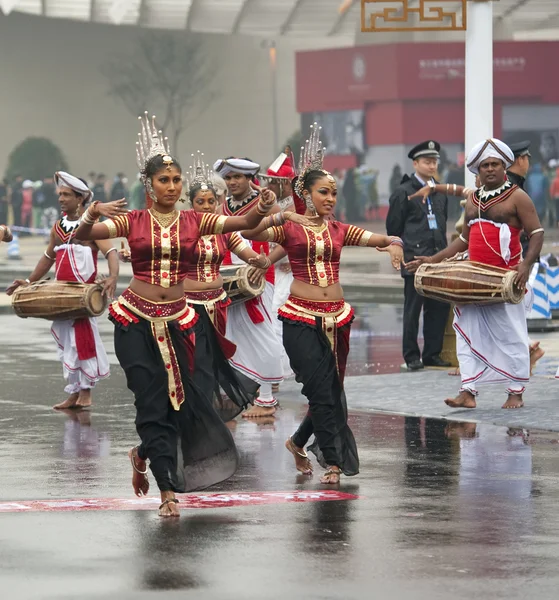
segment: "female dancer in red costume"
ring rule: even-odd
[[[213,363],[197,359],[194,380],[207,396],[215,395],[219,402],[219,411],[225,421],[232,419],[256,397],[258,389],[258,383],[247,377],[232,367],[228,361],[235,352],[236,346],[226,339],[227,308],[231,302],[223,288],[223,280],[220,274],[220,267],[228,250],[244,261],[260,269],[267,269],[271,263],[264,254],[258,254],[250,248],[237,232],[219,235],[208,235],[201,237],[189,259],[184,286],[187,301],[194,307],[205,327],[209,348],[201,354],[206,357],[209,352],[213,357]],[[203,163],[203,154],[198,152],[191,167],[188,179],[188,191],[190,203],[195,212],[205,214],[216,214],[218,207],[217,194],[212,184],[209,167]],[[229,400],[220,398],[219,385],[225,391]],[[293,219],[300,222],[307,220],[294,213]],[[197,340],[197,349],[202,344]]]
[[[206,397],[193,380],[194,362],[207,345],[197,343],[204,333],[195,310],[186,303],[184,283],[189,267],[189,257],[195,254],[199,237],[256,227],[275,203],[275,195],[264,192],[254,210],[241,217],[227,217],[190,211],[177,211],[174,207],[182,192],[182,173],[178,162],[170,155],[165,141],[146,115],[137,147],[138,161],[145,187],[154,204],[147,210],[127,211],[125,199],[104,204],[94,203],[85,214],[76,235],[78,239],[128,238],[134,277],[130,286],[110,307],[110,317],[115,325],[115,352],[127,376],[128,387],[135,395],[136,427],[142,443],[129,452],[133,467],[133,488],[138,497],[149,490],[146,463],[147,459],[161,493],[160,516],[170,517],[179,515],[175,493],[205,488],[229,477],[236,471],[238,456],[231,434],[213,407],[211,398]],[[109,219],[101,223],[94,222],[102,215]],[[211,355],[204,359],[211,363]]]
[[[320,483],[328,484],[339,483],[341,473],[352,475],[359,473],[359,462],[355,440],[347,422],[347,408],[343,384],[349,347],[350,326],[353,319],[353,309],[345,302],[339,280],[339,264],[342,246],[370,246],[389,253],[394,268],[399,269],[403,258],[403,244],[399,238],[375,234],[357,227],[330,219],[336,203],[337,189],[335,179],[322,167],[323,149],[319,137],[319,129],[315,123],[312,127],[311,136],[302,152],[295,192],[306,202],[306,215],[314,219],[312,228],[285,221],[286,213],[277,213],[264,219],[261,225],[251,233],[245,231],[244,236],[279,243],[287,252],[294,278],[289,299],[279,310],[279,317],[283,322],[283,342],[297,380],[303,383],[302,392],[309,400],[309,411],[296,433],[286,441],[286,447],[294,456],[297,469],[306,474],[312,473],[312,466],[304,448],[313,433],[316,441],[310,448],[317,456],[319,463],[327,469]]]

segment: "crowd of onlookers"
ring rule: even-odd
[[[60,213],[57,192],[52,176],[39,180],[33,181],[21,175],[16,175],[11,182],[6,179],[0,181],[0,223],[6,223],[13,226],[26,228],[30,230],[49,229],[53,226]],[[108,181],[104,174],[91,172],[88,176],[87,185],[93,190],[95,199],[103,202],[117,199],[126,198],[130,208],[142,208],[145,204],[145,192],[139,177],[129,188],[127,179],[123,173],[118,173],[112,181]],[[24,235],[29,232],[19,232]]]

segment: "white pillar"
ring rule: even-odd
[[[465,148],[466,156],[473,146],[480,141],[488,138],[493,137],[493,10],[492,1],[474,0],[468,2],[468,16],[465,51]],[[474,184],[474,178],[465,165],[466,173],[466,185],[470,186]]]

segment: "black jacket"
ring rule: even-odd
[[[507,176],[510,181],[521,189],[524,190],[525,180],[526,182],[525,178],[517,174],[510,171],[507,171]]]
[[[446,195],[439,193],[431,194],[430,198],[438,226],[436,230],[429,229],[428,218],[428,203],[423,204],[421,197],[410,201],[407,197],[424,187],[413,174],[410,178],[405,174],[401,184],[389,198],[389,209],[386,222],[387,234],[401,237],[404,242],[404,259],[407,263],[416,256],[432,256],[447,247],[446,226],[448,215],[448,200]],[[410,275],[402,269],[402,275]]]

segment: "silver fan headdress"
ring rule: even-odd
[[[163,136],[163,132],[157,129],[155,121],[157,117],[153,116],[150,121],[147,110],[142,117],[138,117],[141,124],[141,130],[138,134],[138,140],[136,143],[136,148],[137,164],[141,174],[143,181],[145,185],[145,169],[150,160],[157,156],[162,156],[165,165],[166,163],[168,170],[174,161],[170,153],[168,138]]]
[[[187,188],[189,192],[195,187],[199,186],[201,190],[215,189],[214,188],[211,177],[212,172],[210,166],[204,162],[204,154],[198,150],[196,153],[191,155],[193,161],[186,176]]]
[[[316,170],[324,173],[324,175],[332,177],[331,174],[323,169],[323,162],[325,150],[320,139],[321,126],[320,128],[316,122],[311,125],[311,134],[309,138],[301,149],[301,153],[299,161],[299,175],[295,186],[295,190],[298,196],[303,200],[304,180],[308,173]]]

